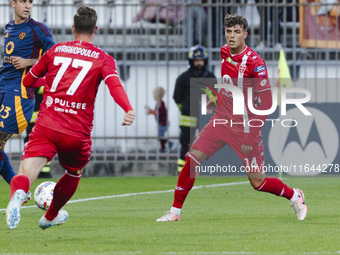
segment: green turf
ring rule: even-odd
[[[37,224],[44,212],[37,208],[27,208],[21,210],[22,218],[16,230],[8,230],[4,216],[0,223],[0,253],[7,254],[177,254],[340,254],[340,187],[338,178],[289,178],[284,180],[287,184],[304,190],[309,211],[305,221],[297,221],[293,210],[286,199],[253,190],[249,184],[221,187],[214,187],[191,190],[181,215],[181,222],[156,223],[155,219],[159,217],[170,208],[173,198],[173,193],[153,194],[114,198],[68,204],[64,207],[69,213],[69,220],[63,225],[42,231]],[[166,190],[174,188],[177,177],[145,177],[143,178],[83,178],[73,199],[148,191]],[[195,186],[220,183],[246,181],[246,178],[198,178]],[[0,208],[6,208],[9,191],[8,186],[4,181],[0,181]],[[32,187],[32,191],[43,180],[37,180]]]

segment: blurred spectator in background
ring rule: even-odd
[[[199,103],[200,97],[199,90],[193,89],[190,85],[190,78],[216,78],[214,74],[208,70],[208,53],[204,47],[200,45],[195,45],[190,49],[188,58],[190,66],[188,70],[183,73],[177,78],[173,98],[178,107],[181,112],[180,120],[179,122],[181,131],[180,138],[181,149],[180,153],[180,157],[178,160],[178,172],[180,172],[183,167],[185,163],[185,159],[186,155],[190,148],[190,145],[193,141],[197,127],[198,121],[198,114],[199,112],[198,107],[194,109],[191,108],[190,101]]]
[[[328,26],[332,24],[332,17],[330,14],[334,6],[338,1],[339,0],[321,0],[320,2],[321,6],[318,10],[317,13],[317,17],[319,25],[324,26]]]
[[[280,36],[283,32],[283,27],[282,29],[281,23],[283,20],[283,6],[276,6],[285,0],[255,0],[258,5],[258,10],[261,18],[260,25],[260,43],[253,49],[256,51],[262,51],[269,47],[273,47],[278,49],[282,48]],[[272,38],[269,36],[272,35]]]
[[[202,5],[204,1],[198,0],[184,0],[185,8],[185,14],[183,22],[183,33],[185,36],[185,40],[186,46],[189,46],[198,44],[202,45],[207,46],[207,27],[208,21],[207,16],[207,12]]]
[[[154,23],[158,22],[171,25],[175,25],[181,23],[184,18],[184,8],[181,2],[174,0],[148,0],[144,1],[141,1],[143,5],[141,10],[136,14],[132,21],[137,22],[143,20],[149,22]]]
[[[232,14],[233,14],[237,13],[239,4],[241,3],[241,0],[212,0],[212,4],[214,4],[215,5],[211,7],[211,19],[212,43],[212,47],[216,47],[220,48],[221,43],[223,43],[225,39],[224,34],[224,29],[223,25],[221,21],[227,13]]]
[[[155,115],[156,120],[158,125],[158,136],[160,140],[160,146],[161,144],[160,152],[166,152],[166,144],[168,140],[164,136],[168,126],[167,115],[167,110],[164,102],[163,99],[165,92],[165,90],[161,87],[157,87],[153,92],[153,96],[156,101],[156,106],[154,110],[153,110],[148,106],[146,106],[147,114],[150,114]],[[173,145],[173,144],[170,140],[169,143],[169,149],[171,149]]]
[[[279,50],[282,48],[282,40],[281,36],[286,32],[286,25],[284,22],[299,22],[299,15],[298,6],[292,5],[298,2],[298,0],[255,0],[257,5],[258,10],[260,15],[260,43],[253,49],[256,51],[263,51],[269,47]],[[281,5],[285,3],[285,6]],[[287,44],[285,47],[289,47]]]

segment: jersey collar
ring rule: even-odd
[[[31,18],[31,16],[29,16],[25,21],[24,23],[27,23]]]
[[[245,46],[244,50],[242,50],[242,52],[235,54],[231,54],[231,51],[230,54],[232,57],[242,54],[247,50],[248,46],[246,44],[246,48]],[[230,50],[230,49],[229,48],[229,50]]]

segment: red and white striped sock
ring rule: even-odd
[[[253,188],[258,191],[266,192],[274,194],[278,196],[284,197],[290,200],[293,196],[294,194],[294,190],[290,187],[283,183],[280,179],[276,178],[265,178],[263,182],[261,183],[259,187]]]

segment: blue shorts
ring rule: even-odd
[[[35,99],[25,99],[15,95],[0,93],[0,131],[5,131],[3,132],[14,134],[21,134],[26,128],[32,117],[34,109]]]
[[[160,137],[164,137],[165,133],[167,130],[167,126],[159,126],[158,129],[158,136]]]

